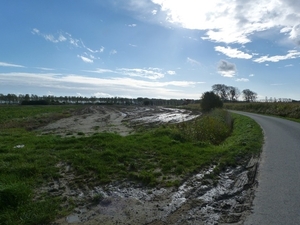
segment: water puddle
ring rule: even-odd
[[[144,116],[140,118],[135,119],[131,120],[134,122],[151,123],[176,123],[188,121],[196,118],[200,116],[201,115],[192,115],[192,113],[190,111],[182,109],[163,108],[159,108],[159,110],[154,113],[153,111],[153,115]]]

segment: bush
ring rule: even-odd
[[[225,140],[226,138],[230,136],[232,130],[233,122],[231,116],[227,111],[221,110],[212,110],[209,114],[205,115],[187,123],[181,123],[174,125],[178,129],[175,133],[181,133],[185,135],[186,140],[201,142],[208,142],[212,144],[219,144]]]
[[[202,111],[207,112],[215,108],[221,108],[223,107],[223,103],[219,96],[215,94],[215,93],[211,91],[212,92],[206,92],[202,95],[201,106]]]

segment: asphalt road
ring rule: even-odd
[[[253,204],[253,212],[250,216],[246,218],[245,225],[296,225],[300,224],[300,123],[290,121],[278,118],[243,112],[237,112],[237,113],[251,117],[261,126],[264,132],[265,140],[258,173],[258,186]]]

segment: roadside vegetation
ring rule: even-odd
[[[226,167],[239,165],[243,165],[252,156],[260,153],[263,138],[261,128],[251,119],[219,109],[214,110],[192,121],[176,124],[167,124],[142,131],[125,137],[112,133],[96,133],[90,137],[81,136],[76,138],[72,136],[64,137],[53,135],[41,135],[34,129],[57,119],[70,116],[80,106],[1,106],[0,111],[1,115],[0,122],[0,224],[7,225],[47,224],[57,216],[67,214],[73,208],[65,209],[59,208],[64,201],[72,202],[72,199],[66,199],[59,196],[53,198],[48,192],[36,200],[36,191],[46,182],[59,179],[61,175],[57,165],[64,162],[74,169],[78,178],[78,182],[89,180],[88,186],[94,186],[122,180],[132,181],[147,186],[161,186],[165,187],[178,186],[188,176],[210,166],[215,164],[215,176]]]
[[[298,102],[253,102],[249,103],[243,102],[238,102],[234,103],[226,103],[224,104],[224,108],[234,110],[244,111],[263,114],[277,116],[295,120],[299,122],[300,122],[300,103]]]

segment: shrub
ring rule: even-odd
[[[218,95],[211,91],[212,92],[205,92],[202,96],[201,103],[201,107],[202,111],[207,112],[215,108],[222,108],[223,104],[223,103]]]
[[[214,144],[219,144],[223,141],[229,136],[230,136],[233,124],[233,120],[228,112],[223,110],[213,110],[208,114],[188,123],[182,123],[175,125],[178,130],[174,133],[180,133],[184,134],[186,139],[193,141],[202,142],[208,142]]]

